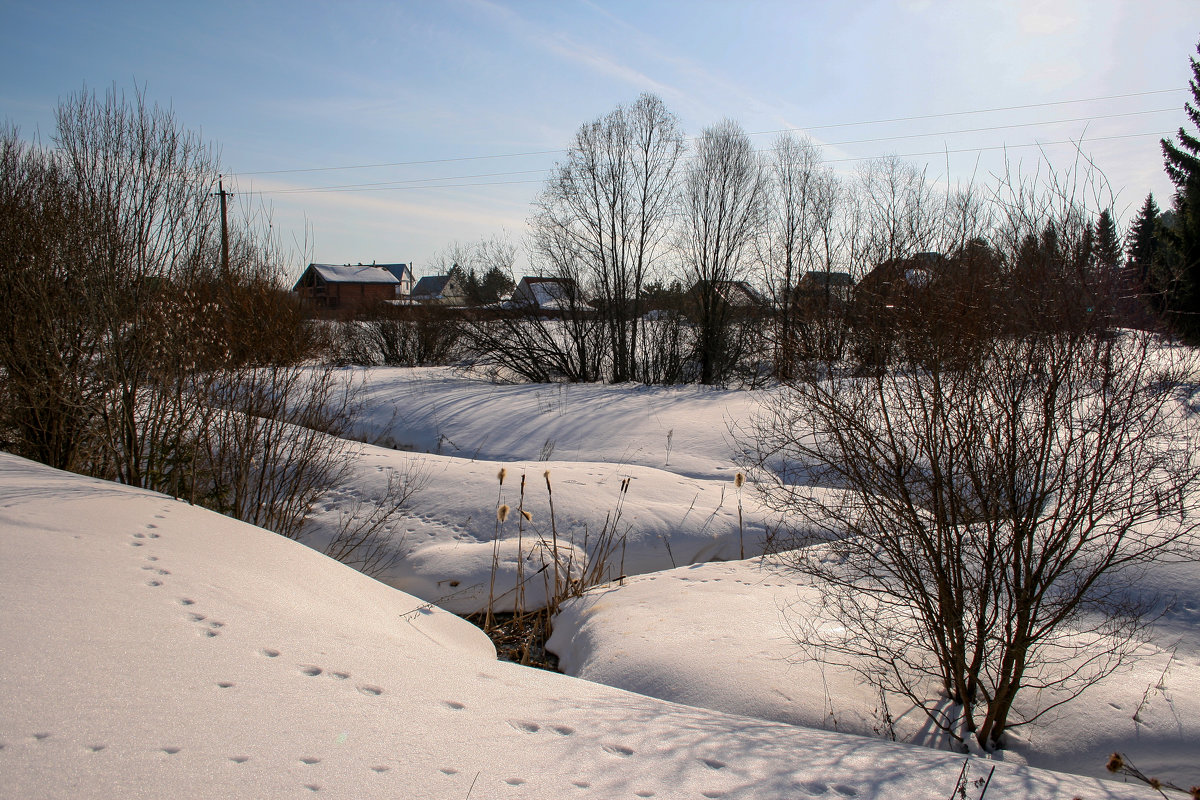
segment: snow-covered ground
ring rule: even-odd
[[[583,385],[497,385],[474,380],[442,368],[376,368],[365,372],[364,408],[356,423],[357,432],[372,443],[468,458],[514,462],[603,462],[615,471],[634,465],[663,470],[685,478],[731,482],[737,469],[731,457],[738,438],[730,432],[747,423],[760,408],[762,392],[730,391],[699,386]]]
[[[489,641],[470,624],[280,537],[160,495],[74,476],[0,453],[0,798],[245,797],[598,798],[919,798],[951,796],[964,760],[952,754],[681,706],[581,680],[497,662]],[[1148,789],[998,763],[987,798],[1150,796]],[[965,773],[971,781],[986,775],[991,764],[971,758]]]
[[[730,564],[739,554],[737,503],[743,507],[742,535],[747,555],[758,555],[765,534],[777,521],[747,484],[740,493],[732,485],[739,457],[738,438],[760,410],[767,393],[695,387],[491,385],[440,370],[377,369],[366,374],[367,406],[357,431],[368,440],[450,454],[423,457],[445,477],[431,482],[440,488],[415,501],[425,519],[463,525],[448,547],[443,536],[410,534],[402,546],[415,557],[403,560],[387,581],[434,601],[451,577],[462,587],[487,581],[491,552],[472,561],[462,555],[470,542],[487,542],[494,534],[498,467],[528,474],[534,491],[526,496],[536,522],[547,520],[542,469],[551,469],[560,524],[566,508],[575,534],[601,525],[623,477],[634,478],[625,510],[630,542],[624,572],[635,577],[568,605],[556,621],[552,646],[567,673],[649,695],[726,712],[870,736],[886,730],[880,697],[856,675],[817,661],[796,647],[789,630],[811,607],[816,591],[798,585],[796,576],[756,559]],[[1141,650],[1141,659],[1035,725],[1014,731],[1007,759],[1104,777],[1107,755],[1122,749],[1144,770],[1190,785],[1200,781],[1200,566],[1188,564],[1160,568],[1147,588],[1174,597],[1155,639]],[[922,713],[888,698],[893,732],[902,741],[936,744]],[[448,606],[468,611],[486,595],[447,597]],[[1027,709],[1050,704],[1056,698],[1026,693]],[[517,574],[511,559],[498,585],[509,587]],[[369,458],[394,459],[397,454],[371,450]]]
[[[748,486],[736,490],[736,429],[753,418],[762,394],[689,387],[491,385],[438,369],[368,371],[365,407],[357,423],[363,445],[347,481],[315,508],[308,539],[317,548],[347,515],[367,511],[387,490],[389,473],[415,477],[421,487],[385,533],[399,560],[378,583],[292,542],[160,496],[65,475],[3,455],[0,465],[0,796],[278,796],[315,791],[336,796],[505,797],[950,797],[964,757],[876,739],[878,697],[861,680],[798,653],[787,629],[812,596],[795,577],[755,557],[775,521]],[[1200,632],[1200,570],[1185,564],[1159,577],[1181,596],[1169,620],[1174,653],[1147,646],[1148,658],[1022,735],[987,789],[987,797],[1152,796],[1137,786],[1040,772],[1017,761],[1103,776],[1103,756],[1121,748],[1141,767],[1177,781],[1200,781]],[[432,604],[463,612],[484,607],[491,575],[494,536],[501,535],[497,592],[511,599],[519,550],[527,575],[545,561],[543,541],[584,550],[620,509],[624,585],[600,588],[559,615],[553,643],[566,671],[639,694],[501,663],[483,634]],[[927,742],[922,720],[891,703],[898,738]],[[519,506],[522,473],[530,522],[496,524],[497,505]],[[971,759],[966,774],[978,779],[992,763]],[[527,586],[527,603],[538,603],[538,580]],[[553,529],[544,471],[553,485]]]
[[[352,511],[365,511],[387,495],[388,475],[413,477],[423,487],[412,499],[412,512],[388,531],[399,558],[380,580],[461,614],[484,609],[492,582],[493,539],[502,539],[496,583],[497,609],[511,609],[517,574],[518,537],[526,575],[540,570],[557,531],[558,544],[592,552],[606,524],[615,529],[622,546],[611,556],[611,574],[638,574],[713,560],[728,560],[761,553],[763,540],[776,519],[747,487],[735,488],[734,433],[758,408],[758,394],[691,387],[495,385],[462,377],[444,369],[379,368],[367,371],[363,405],[354,433],[366,440],[349,479],[313,512],[308,540],[319,549]],[[537,604],[544,585],[536,580],[526,587],[527,603]],[[505,503],[515,510],[498,530],[495,509]],[[522,504],[533,519],[519,525],[515,509]],[[548,469],[553,492],[553,527],[545,475]],[[503,487],[497,477],[502,467],[508,471]],[[522,475],[527,479],[523,502],[520,487]]]
[[[628,578],[622,586],[600,587],[581,599],[569,601],[557,618],[549,648],[561,657],[560,667],[568,674],[689,705],[811,727],[870,736],[893,735],[900,741],[938,746],[944,738],[931,731],[925,713],[895,696],[887,698],[890,726],[878,693],[853,671],[821,662],[819,653],[805,652],[792,641],[791,626],[816,613],[818,592],[812,587],[797,585],[797,576],[763,559],[700,565]],[[1194,631],[1189,638],[1174,635],[1143,646],[1136,661],[1034,725],[1010,731],[1008,748],[998,755],[1005,760],[1102,777],[1109,754],[1123,751],[1142,771],[1187,786],[1200,784],[1200,653]],[[1030,691],[1018,699],[1018,712],[1045,707],[1061,697]],[[1194,580],[1185,603],[1200,600]]]

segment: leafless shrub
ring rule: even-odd
[[[332,370],[309,370],[301,367],[269,366],[228,370],[204,377],[203,384],[196,387],[204,415],[198,438],[201,455],[195,498],[200,504],[291,538],[298,538],[309,508],[324,491],[340,482],[347,475],[353,444],[347,437],[354,405],[355,388]]]
[[[1109,674],[1129,657],[1148,621],[1149,604],[1137,585],[1159,560],[1194,551],[1199,470],[1193,433],[1177,406],[1173,388],[1195,380],[1197,364],[1187,351],[1162,347],[1150,333],[1113,331],[1086,249],[1082,208],[1067,198],[1037,206],[1021,188],[1017,205],[1001,208],[989,242],[968,242],[927,281],[911,282],[879,309],[877,333],[891,350],[854,378],[835,370],[789,381],[757,428],[758,474],[767,502],[797,520],[786,559],[823,589],[823,615],[839,627],[798,623],[799,641],[863,673],[877,685],[910,700],[954,741],[1000,748],[1007,729],[1028,724]],[[1009,280],[1027,252],[1022,246],[1048,229],[1057,241],[1039,247],[1040,268],[1018,294]],[[1044,707],[1016,703],[1022,688],[1046,689]]]
[[[388,366],[425,366],[450,364],[459,356],[459,345],[465,323],[464,312],[457,309],[438,307],[394,306],[385,304],[361,315],[347,326],[355,328],[364,351],[356,363],[368,365],[378,363]]]
[[[303,368],[315,339],[281,284],[283,260],[266,214],[246,209],[230,221],[224,241],[217,196],[219,166],[213,149],[179,124],[170,111],[147,103],[141,91],[129,98],[113,89],[102,97],[84,90],[59,104],[53,150],[22,142],[11,127],[0,131],[0,264],[10,296],[0,311],[3,431],[12,449],[56,466],[169,493],[296,537],[311,500],[338,478],[347,461],[346,444],[335,437],[345,431],[354,390],[330,368]]]
[[[379,576],[392,568],[400,557],[400,552],[390,538],[391,528],[409,509],[411,498],[428,484],[429,476],[418,461],[408,461],[403,471],[389,469],[386,490],[382,499],[371,502],[360,500],[351,508],[344,511],[335,531],[323,548],[325,554],[372,577]]]

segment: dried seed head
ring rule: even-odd
[[[530,512],[522,509],[520,513],[526,521],[532,521],[532,516]]]
[[[546,469],[543,474],[544,478],[548,481],[550,480],[550,474],[551,474],[549,469]]]
[[[736,488],[740,488],[744,484],[745,480],[745,476],[742,472],[738,472],[735,476],[734,482]]]
[[[1152,777],[1147,780],[1147,782],[1151,788],[1161,792],[1162,786],[1161,782],[1158,778]]]
[[[1122,755],[1119,753],[1114,752],[1110,757],[1106,764],[1106,768],[1109,772],[1116,773],[1120,771],[1124,766],[1124,761]]]
[[[507,469],[502,467],[498,473],[499,482],[501,485],[503,484],[507,474]]]
[[[503,504],[498,507],[497,512],[497,518],[500,523],[505,522],[509,513],[510,509],[507,504]]]

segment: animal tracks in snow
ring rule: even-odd
[[[858,792],[856,788],[845,784],[835,784],[832,787],[820,781],[810,781],[799,785],[799,787],[812,796],[820,796],[828,793],[831,789],[838,794],[844,797],[853,797],[857,796]]]
[[[540,730],[540,726],[536,723],[516,720],[507,720],[507,723],[516,730],[525,733],[536,733]]]

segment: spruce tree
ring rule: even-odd
[[[1106,209],[1102,211],[1095,225],[1095,241],[1094,250],[1097,261],[1102,270],[1109,275],[1114,274],[1120,263],[1123,249],[1121,244],[1116,225],[1110,212]]]
[[[1166,239],[1172,251],[1172,260],[1177,266],[1165,288],[1168,315],[1179,331],[1191,339],[1200,339],[1200,138],[1181,127],[1177,132],[1178,144],[1166,139],[1161,140],[1166,172],[1176,187],[1174,202],[1177,224],[1167,231]],[[1192,57],[1190,63],[1192,75],[1189,85],[1193,102],[1184,103],[1185,113],[1194,126],[1200,128],[1200,62]]]
[[[1158,232],[1160,211],[1151,193],[1147,197],[1130,229],[1130,239],[1128,248],[1129,258],[1129,269],[1143,291],[1152,291],[1150,284],[1151,266],[1155,260],[1159,243]]]
[[[1161,140],[1168,175],[1179,191],[1184,191],[1189,185],[1200,180],[1200,140],[1180,127],[1177,133],[1179,144],[1175,144],[1168,139]],[[1192,74],[1189,85],[1193,100],[1200,106],[1200,63],[1194,58],[1189,58]],[[1200,111],[1189,102],[1184,107],[1187,117],[1200,129]],[[1196,51],[1200,54],[1200,44]]]

